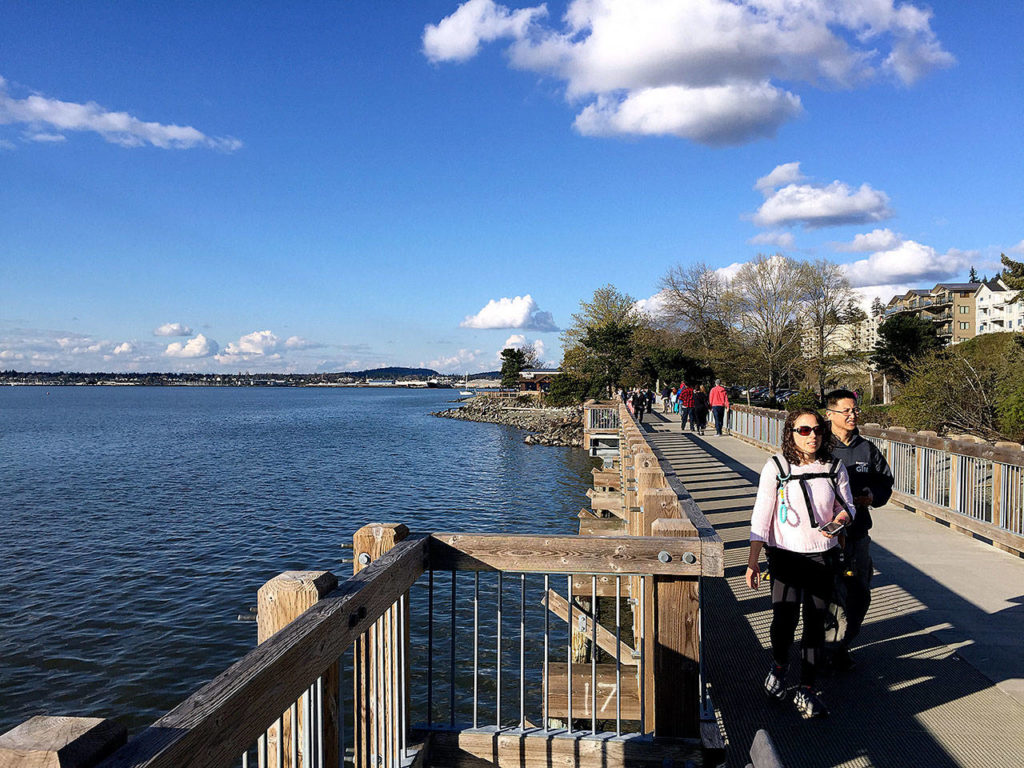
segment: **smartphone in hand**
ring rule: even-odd
[[[820,528],[820,531],[824,534],[831,537],[840,533],[846,527],[843,523],[833,520]]]

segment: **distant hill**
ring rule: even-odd
[[[496,371],[491,371],[469,374],[468,379],[501,379],[501,374],[500,369]]]
[[[359,371],[349,371],[343,372],[339,375],[349,376],[355,378],[384,379],[393,379],[413,377],[421,379],[425,379],[440,376],[438,372],[432,369],[420,368],[413,368],[393,366]]]

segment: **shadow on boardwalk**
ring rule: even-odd
[[[651,442],[673,466],[725,543],[725,578],[706,581],[703,594],[707,673],[729,742],[728,765],[743,766],[756,730],[763,727],[771,734],[785,766],[1020,766],[1024,752],[1024,705],[995,686],[994,682],[963,660],[955,648],[936,636],[951,627],[931,611],[951,608],[964,626],[955,628],[963,638],[987,626],[989,615],[877,543],[872,546],[876,566],[872,605],[856,648],[857,667],[846,675],[828,676],[818,681],[833,712],[829,719],[802,721],[789,702],[778,705],[768,701],[760,688],[770,661],[768,631],[771,615],[766,588],[752,593],[743,582],[749,533],[749,518],[765,453],[732,438],[700,438],[660,419],[648,426]],[[1024,625],[1022,598],[1018,597],[1002,613],[1000,626]],[[1019,654],[1000,672],[1007,679],[1024,677],[1024,654]]]

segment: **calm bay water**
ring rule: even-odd
[[[414,530],[576,533],[571,519],[585,500],[591,462],[581,450],[525,446],[518,429],[430,417],[455,397],[451,390],[7,387],[0,394],[0,733],[35,713],[119,716],[133,731],[168,709],[254,646],[256,625],[235,619],[255,604],[258,586],[285,569],[327,569],[343,576],[351,571],[340,545],[367,522],[403,522]]]

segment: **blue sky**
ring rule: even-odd
[[[50,3],[0,3],[0,367],[21,370],[319,371],[422,364],[452,372],[492,369],[503,345],[539,341],[546,360],[559,361],[558,331],[593,289],[610,282],[639,299],[650,299],[667,268],[702,261],[727,272],[762,251],[843,262],[866,298],[965,277],[971,264],[992,275],[1000,252],[1024,253],[1024,6],[1020,2],[892,4],[888,0],[681,2],[593,0],[539,4],[494,2],[160,3]]]

